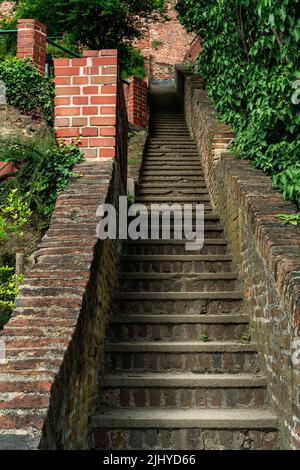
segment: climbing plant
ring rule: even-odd
[[[300,200],[300,112],[299,104],[291,98],[295,92],[295,81],[300,79],[300,49],[299,45],[300,33],[299,0],[178,0],[177,7],[181,20],[188,30],[196,32],[202,38],[202,51],[197,62],[197,68],[204,79],[207,92],[212,99],[216,110],[221,118],[231,125],[236,134],[233,150],[239,157],[250,159],[254,166],[272,175],[274,183],[281,189],[286,197],[299,204]]]

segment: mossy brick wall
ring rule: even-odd
[[[299,349],[295,342],[299,340],[300,298],[300,227],[282,225],[275,216],[279,213],[292,213],[296,210],[292,203],[285,201],[280,193],[272,188],[271,178],[260,171],[252,168],[249,162],[237,159],[226,150],[233,135],[230,129],[216,119],[212,109],[211,103],[203,89],[203,82],[198,78],[178,71],[179,77],[179,90],[183,90],[186,118],[191,132],[197,142],[205,175],[214,206],[219,213],[224,224],[231,251],[245,284],[246,300],[251,319],[253,338],[257,345],[268,381],[268,388],[271,404],[279,416],[281,449],[300,449],[300,366],[295,359],[295,350]]]

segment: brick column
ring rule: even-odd
[[[28,57],[32,58],[34,66],[36,67],[41,74],[45,74],[46,50],[46,39],[47,27],[43,24],[33,19],[19,19],[18,22],[17,58],[23,58]]]
[[[81,148],[86,157],[96,159],[102,157],[116,157],[117,96],[118,92],[118,61],[117,50],[102,50],[100,51],[86,51],[84,58],[64,59],[55,59],[55,126],[57,138],[61,138],[68,142],[77,137],[81,138]]]
[[[124,88],[127,104],[128,119],[130,123],[143,127],[147,127],[148,115],[148,88],[146,82],[133,76],[129,79],[130,85],[125,85]]]

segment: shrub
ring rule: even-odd
[[[42,76],[33,66],[30,59],[21,60],[14,58],[9,58],[0,63],[0,80],[5,81],[7,99],[8,103],[17,108],[22,112],[33,116],[40,115],[51,125],[53,121],[54,107],[54,88],[53,84],[49,79]]]
[[[119,50],[120,50],[120,65],[122,72],[122,78],[128,78],[134,75],[138,78],[144,79],[146,75],[144,64],[144,58],[139,50],[131,46],[127,45],[128,46],[121,46]]]
[[[8,204],[7,195],[12,189],[15,191],[14,195],[19,197],[31,210],[33,223],[40,229],[45,229],[48,225],[50,218],[55,206],[55,202],[59,193],[65,189],[72,174],[72,169],[73,165],[82,161],[83,156],[78,147],[78,142],[68,145],[62,142],[59,146],[55,143],[52,137],[48,137],[48,139],[29,142],[31,143],[19,141],[8,141],[0,142],[0,161],[6,161],[13,162],[17,172],[11,177],[0,184],[0,202],[3,206]]]
[[[0,269],[0,331],[4,325],[9,319],[13,311],[15,298],[18,292],[18,287],[16,286],[23,281],[23,276],[15,276],[13,268],[6,266],[1,266]]]
[[[17,194],[17,189],[11,189],[6,199],[5,204],[1,204],[0,209],[0,244],[4,243],[8,240],[10,236],[14,235],[18,237],[22,237],[24,235],[22,229],[29,219],[32,213],[29,207],[28,202],[23,200],[21,196]]]

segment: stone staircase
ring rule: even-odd
[[[150,137],[144,163],[137,201],[146,205],[153,203],[203,203],[205,207],[205,245],[200,252],[185,251],[185,241],[165,240],[129,241],[125,243],[119,269],[118,289],[115,296],[106,346],[104,371],[97,413],[92,417],[93,445],[94,449],[160,449],[277,449],[277,418],[268,408],[265,378],[261,372],[255,345],[249,335],[249,319],[244,307],[243,298],[218,215],[213,212],[196,146],[189,134],[182,111],[174,91],[166,90],[151,93],[151,114]]]

